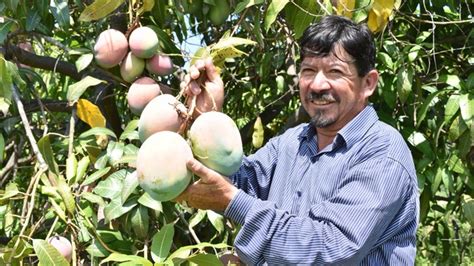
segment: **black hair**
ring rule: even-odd
[[[352,56],[359,76],[364,76],[371,70],[375,68],[375,43],[372,35],[366,24],[357,24],[343,16],[330,15],[324,17],[317,23],[310,25],[304,32],[299,41],[300,47],[300,57],[302,61],[307,56],[327,56],[332,52],[336,44],[340,44],[348,54]]]

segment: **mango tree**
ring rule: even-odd
[[[219,264],[233,252],[232,242],[240,227],[217,212],[198,210],[165,199],[161,201],[149,195],[140,185],[135,171],[140,163],[136,156],[154,124],[142,116],[149,103],[165,94],[189,108],[192,102],[182,94],[180,84],[190,65],[200,58],[211,57],[225,84],[224,107],[222,111],[235,121],[242,140],[243,153],[251,154],[270,138],[307,119],[298,102],[298,40],[306,26],[326,14],[340,14],[359,22],[367,22],[376,39],[378,52],[377,65],[381,77],[377,92],[371,99],[382,120],[400,130],[409,144],[415,159],[420,190],[421,216],[418,237],[417,263],[472,264],[474,221],[474,94],[472,5],[468,1],[296,0],[178,0],[160,1],[150,0],[84,1],[8,0],[0,3],[0,197],[0,264],[87,264],[114,263],[151,265],[155,263],[193,264]],[[171,115],[187,113],[173,104]],[[175,121],[188,118],[176,115]]]

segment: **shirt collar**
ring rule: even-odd
[[[338,133],[344,140],[347,148],[349,148],[359,141],[373,125],[375,123],[379,120],[379,118],[375,110],[371,104],[367,105],[359,114],[340,130]]]
[[[340,137],[346,143],[346,147],[349,148],[362,138],[364,135],[373,124],[379,120],[378,116],[376,112],[371,104],[369,104],[353,119],[338,132],[334,141],[339,141]],[[308,122],[303,128],[303,129],[299,135],[300,139],[305,140],[311,139],[316,135],[316,131],[312,124]]]

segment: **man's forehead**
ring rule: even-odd
[[[337,43],[335,43],[331,50],[328,54],[324,55],[323,54],[319,54],[315,51],[314,56],[311,52],[311,49],[306,49],[306,53],[303,61],[302,63],[303,65],[306,60],[308,64],[309,63],[311,63],[305,59],[307,59],[313,61],[315,60],[320,61],[319,59],[322,59],[323,63],[329,63],[347,65],[355,62],[354,58],[345,50],[341,44]],[[315,63],[317,62],[312,62]]]

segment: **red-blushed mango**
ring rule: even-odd
[[[99,34],[98,38],[94,46],[94,56],[96,61],[98,65],[104,68],[111,68],[119,64],[123,59],[126,55],[128,51],[128,43],[126,38],[124,34],[118,30],[112,29],[108,29]]]
[[[147,60],[146,61],[146,69],[151,73],[163,76],[171,74],[173,71],[173,63],[170,57],[166,55],[162,55],[156,54],[151,58]]]
[[[186,167],[186,162],[192,158],[192,151],[185,139],[177,133],[169,131],[161,131],[150,136],[141,146],[138,152],[136,161],[137,167],[137,174],[139,183],[141,187],[146,192],[154,199],[160,201],[167,201],[175,198],[184,191],[190,182],[193,173]]]
[[[133,30],[129,37],[129,46],[132,53],[136,56],[144,59],[149,58],[156,54],[159,46],[159,41],[157,36],[154,30],[148,27],[144,26],[145,27],[140,27]]]
[[[233,120],[223,112],[212,111],[201,114],[192,124],[188,133],[189,138],[194,156],[206,166],[226,176],[229,176],[237,171],[241,164],[243,156],[243,151],[242,142],[239,130]]]
[[[130,52],[129,52],[123,60],[120,66],[120,72],[123,79],[128,82],[132,82],[136,80],[143,72],[145,67],[145,61],[142,59],[137,57]]]
[[[180,115],[180,112],[186,112],[186,107],[176,99],[173,95],[167,94],[162,94],[151,100],[145,107],[141,113],[138,126],[139,136],[140,139],[143,143],[148,137],[157,132],[166,131],[178,132],[184,120]]]
[[[148,103],[154,98],[161,94],[160,85],[151,78],[147,77],[141,77],[134,82],[130,87],[127,94],[127,99],[130,110],[136,115],[140,115],[143,110]]]
[[[57,249],[62,256],[69,262],[71,261],[72,255],[72,247],[71,243],[67,238],[60,236],[53,236],[48,239],[48,243],[50,244]]]

